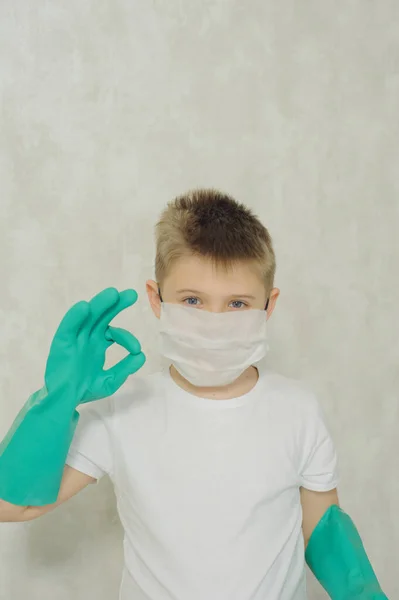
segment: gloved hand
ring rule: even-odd
[[[145,357],[136,338],[127,331],[109,326],[110,321],[120,312],[137,301],[137,294],[133,289],[119,293],[115,288],[108,288],[96,296],[89,302],[79,302],[68,311],[61,323],[52,342],[45,372],[45,386],[30,397],[16,418],[12,427],[0,445],[0,499],[22,506],[42,506],[56,501],[60,487],[66,458],[79,418],[76,408],[80,403],[96,400],[114,394],[129,376],[141,368],[145,361]],[[106,349],[114,342],[119,343],[131,353],[111,369],[103,371]]]
[[[47,362],[45,374],[45,385],[48,393],[60,392],[64,401],[75,408],[78,404],[100,399],[114,394],[129,376],[141,368],[146,360],[141,350],[140,344],[136,338],[126,330],[109,326],[110,322],[122,311],[136,302],[138,293],[134,290],[127,290],[120,293],[114,288],[107,288],[89,302],[81,301],[74,305],[65,315],[54,337]],[[115,341],[129,351],[129,355],[108,371],[103,370],[106,351]],[[66,389],[71,391],[64,395]]]

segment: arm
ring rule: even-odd
[[[95,478],[78,471],[70,466],[66,465],[64,469],[61,485],[58,497],[55,503],[42,506],[27,506],[27,507],[15,505],[0,499],[0,522],[23,522],[35,519],[53,510],[57,507],[65,502],[78,493],[90,484],[96,482]]]
[[[145,359],[138,340],[127,331],[109,326],[110,321],[125,308],[132,305],[138,297],[134,289],[119,293],[115,288],[109,288],[94,297],[90,303],[80,301],[68,311],[61,323],[52,342],[45,372],[45,385],[30,397],[17,416],[10,430],[0,445],[0,499],[21,507],[54,505],[58,499],[67,456],[81,414],[76,409],[80,405],[113,395],[130,375],[138,370],[144,363]],[[106,351],[115,341],[128,350],[129,354],[111,369],[104,370]]]
[[[373,570],[358,532],[352,520],[339,506],[336,491],[320,493],[307,490],[301,490],[301,499],[303,511],[303,527],[306,546],[305,558],[310,569],[329,595],[332,600],[388,600],[383,592]]]
[[[305,545],[305,548],[307,548],[311,535],[319,522],[328,509],[333,505],[339,505],[338,493],[336,488],[330,491],[324,492],[317,492],[301,487],[300,492],[303,518],[302,523],[302,527]]]

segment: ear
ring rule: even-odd
[[[273,288],[269,296],[269,303],[267,311],[267,319],[269,319],[274,311],[278,298],[280,294],[280,290],[277,288]]]
[[[148,280],[146,283],[146,289],[150,305],[155,315],[159,320],[161,311],[161,302],[158,291],[158,284],[153,280]]]

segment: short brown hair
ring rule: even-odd
[[[268,294],[273,287],[276,265],[275,256],[271,237],[268,231],[251,210],[228,195],[213,189],[197,189],[180,196],[169,202],[156,226],[156,251],[155,274],[157,282],[161,285],[168,270],[174,261],[185,255],[193,255],[208,258],[216,265],[228,268],[238,261],[245,261],[256,264],[259,269]]]

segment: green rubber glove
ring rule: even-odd
[[[113,318],[122,311],[136,302],[137,294],[133,289],[119,293],[115,288],[107,288],[88,302],[78,302],[65,315],[52,342],[45,372],[45,386],[30,397],[16,418],[11,429],[0,445],[0,499],[22,506],[42,506],[57,501],[67,455],[79,418],[76,408],[79,404],[107,397],[115,393],[128,377],[143,366],[145,358],[137,339],[126,330],[108,326]],[[128,356],[108,370],[104,370],[106,350],[114,343],[118,343],[129,352]]]
[[[327,592],[332,600],[388,600],[382,590],[368,558],[360,536],[352,520],[340,507],[333,505],[325,513],[313,532],[308,544],[305,555],[306,562],[318,580]]]

